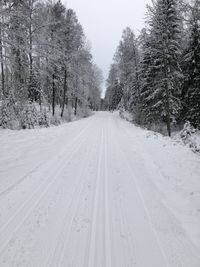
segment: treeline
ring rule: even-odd
[[[137,38],[129,27],[124,30],[123,34],[112,64],[107,82],[107,90],[105,98],[105,104],[107,109],[112,110],[119,108],[131,112],[134,116],[135,123],[151,128],[156,127],[165,127],[170,136],[173,128],[183,124],[188,120],[195,128],[200,128],[200,0],[193,1],[175,0],[155,0],[147,9],[146,26]]]
[[[100,89],[102,81],[102,74],[98,67],[94,64],[90,50],[90,46],[87,41],[81,25],[78,20],[75,12],[71,9],[66,9],[60,0],[56,1],[24,0],[1,0],[0,5],[0,67],[1,71],[0,76],[0,126],[4,128],[32,128],[37,125],[49,126],[49,115],[51,118],[51,122],[55,124],[60,122],[60,118],[70,120],[73,114],[76,115],[88,116],[89,110],[97,110],[100,106]]]

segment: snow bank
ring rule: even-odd
[[[24,129],[32,129],[37,128],[48,127],[52,125],[57,126],[63,123],[73,121],[90,116],[94,113],[87,107],[83,109],[77,106],[77,111],[75,116],[75,112],[74,108],[69,107],[64,110],[63,117],[61,117],[61,108],[57,106],[55,109],[55,113],[53,117],[52,112],[47,105],[40,106],[36,103],[28,103],[30,102],[25,103],[23,107],[19,107],[18,105],[13,106],[13,103],[9,100],[4,101],[3,105],[0,105],[0,128],[7,129],[15,130]]]
[[[174,136],[175,140],[181,140],[183,144],[184,144],[188,147],[194,152],[196,153],[200,153],[200,131],[196,129],[194,129],[188,121],[184,126],[183,130],[179,133]]]
[[[195,246],[200,249],[200,168],[200,158],[198,154],[193,153],[200,144],[200,136],[198,130],[188,135],[183,142],[183,134],[184,130],[176,135],[176,138],[170,138],[149,130],[145,130],[127,122],[123,122],[128,124],[130,136],[132,134],[135,143],[137,138],[138,147],[135,147],[135,150],[139,149],[142,151],[144,164],[151,172],[148,176],[150,181],[153,183],[164,198],[162,196],[162,201],[171,212],[176,219],[182,226],[184,230],[190,238]]]
[[[179,143],[186,146],[191,149],[194,153],[199,153],[200,155],[200,131],[191,126],[192,125],[188,122],[186,122],[183,129],[180,131],[174,131],[172,134],[174,140]],[[167,132],[166,127],[165,125],[152,125],[151,128],[152,129],[147,131],[153,135],[158,135],[160,134],[165,136]],[[120,117],[125,120],[131,123],[132,123],[136,120],[134,120],[134,115],[131,114],[131,113],[121,109],[120,111],[116,111],[115,114],[119,114]]]
[[[134,120],[134,116],[129,112],[122,109],[119,109],[121,110],[115,113],[118,114],[119,114],[121,118],[129,122],[133,122]]]

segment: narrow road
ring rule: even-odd
[[[157,159],[147,147],[148,137],[141,130],[120,119],[117,115],[104,112],[99,112],[92,117],[55,128],[21,132],[16,135],[9,131],[2,146],[0,161],[0,266],[59,267],[192,267],[200,267],[200,260],[199,247],[194,244],[175,216],[165,204],[163,200],[163,194],[156,185],[153,178],[164,179],[164,175],[157,163]]]

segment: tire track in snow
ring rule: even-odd
[[[134,239],[130,230],[130,226],[128,222],[129,221],[128,218],[126,210],[122,196],[119,191],[119,209],[122,223],[123,227],[123,231],[125,235],[127,245],[128,249],[128,251],[124,251],[124,254],[127,254],[127,259],[129,263],[130,264],[134,264],[135,267],[136,265],[137,267],[136,263],[136,259],[135,252],[133,255],[134,249],[133,241]],[[133,266],[133,265],[131,265],[129,266]]]
[[[25,175],[12,185],[10,186],[5,190],[1,192],[0,193],[0,198],[4,197],[7,194],[15,188],[30,176],[35,172],[37,171],[39,167],[40,167],[45,163],[41,163],[39,164],[32,169],[32,170],[25,174]]]
[[[77,190],[74,197],[72,191],[76,189],[76,185],[82,186],[77,181],[81,182],[80,177],[83,172],[85,165],[84,163],[88,163],[83,160],[79,166],[80,168],[77,169],[78,157],[79,153],[84,155],[84,159],[87,159],[88,154],[92,148],[92,146],[87,147],[87,142],[84,138],[84,143],[73,158],[72,163],[70,169],[75,167],[78,171],[74,172],[74,178],[70,175],[68,178],[68,166],[62,173],[62,177],[60,176],[57,183],[54,186],[45,196],[35,209],[31,215],[27,220],[24,226],[19,230],[15,236],[16,241],[18,238],[18,248],[19,252],[17,255],[19,256],[20,250],[20,239],[21,241],[21,247],[25,243],[32,248],[32,252],[31,257],[28,257],[28,254],[17,258],[15,261],[19,266],[46,266],[50,266],[52,261],[56,245],[58,244],[57,240],[63,241],[67,243],[64,233],[61,231],[64,220],[67,214],[70,219],[71,215],[71,211],[74,209],[67,209],[72,197],[76,202],[76,193],[78,198],[79,194]],[[48,220],[46,226],[43,225],[44,229],[38,229],[34,234],[34,238],[32,241],[32,245],[24,240],[20,238],[20,237],[24,231],[32,233],[31,225],[37,224],[37,219],[32,215],[43,208],[45,213],[45,205],[46,207],[53,202],[53,207],[50,208],[56,212],[48,214]],[[69,188],[65,190],[64,187],[68,186],[67,180],[74,180],[72,186],[70,186],[70,192],[72,192],[69,197]],[[54,266],[59,266],[58,264],[59,260],[57,259],[53,265]],[[67,192],[68,198],[68,202],[66,199],[65,192]],[[27,222],[31,226],[27,228]],[[62,237],[58,239],[58,235]],[[40,231],[42,231],[40,236],[39,233]],[[13,260],[15,257],[13,253]],[[37,248],[38,244],[40,249]]]
[[[127,248],[123,247],[123,256],[124,260],[123,264],[127,264],[127,266],[136,266],[136,258],[134,246],[133,242],[134,238],[133,237],[130,229],[130,225],[128,223],[128,218],[123,199],[123,194],[122,196],[121,188],[120,188],[116,191],[115,195],[116,193],[115,199],[116,197],[116,206],[117,212],[119,216],[120,233],[120,237],[123,238],[124,241],[126,241]],[[119,155],[117,148],[118,147],[118,143],[116,141],[115,134],[114,132],[112,137],[111,138],[112,143],[113,141],[113,146],[115,150],[115,156],[116,157],[115,162],[118,160],[119,162],[119,157],[116,156],[117,155]]]
[[[104,167],[105,171],[104,178],[104,182],[105,200],[105,208],[104,206],[105,214],[105,255],[105,267],[110,267],[112,266],[111,255],[111,243],[110,224],[110,211],[109,213],[110,207],[109,191],[108,174],[108,157],[107,153],[108,147],[108,134],[107,131],[105,135],[104,146]]]
[[[41,167],[45,165],[49,164],[49,162],[46,162],[46,158],[44,161],[36,166],[31,170],[24,175],[24,176],[20,178],[13,184],[7,188],[7,189],[0,192],[0,198],[2,198],[3,197],[13,189],[15,188],[25,180],[28,178]],[[87,130],[89,126],[87,125],[74,139],[73,141],[72,139],[72,143],[75,143],[77,139],[83,133]],[[60,157],[65,154],[66,150],[66,148],[65,147],[64,152],[62,151],[57,155],[51,159],[52,164],[58,156],[59,157]],[[68,145],[71,146],[71,144]]]
[[[71,144],[70,148],[68,161],[65,161],[66,157],[63,159],[53,172],[53,174],[51,171],[50,177],[48,176],[43,183],[39,185],[35,191],[31,195],[26,202],[21,205],[14,214],[9,218],[8,219],[6,223],[0,227],[0,245],[1,243],[0,250],[0,255],[6,246],[12,237],[13,236],[13,232],[15,232],[20,228],[31,213],[39,203],[43,197],[48,191],[51,186],[56,182],[60,174],[67,165],[68,162],[72,159],[75,154],[74,152],[78,151],[84,141],[83,138],[77,145],[77,140],[81,139],[82,136],[85,132],[85,128],[75,139],[73,143]],[[18,226],[17,224],[16,226],[16,221],[18,221],[19,220]],[[7,233],[7,237],[5,239],[5,233]],[[85,137],[87,140],[87,135]]]
[[[96,248],[96,244],[97,226],[98,206],[100,195],[100,190],[101,174],[102,160],[103,156],[104,140],[104,130],[103,128],[101,134],[100,149],[98,157],[98,163],[97,178],[95,190],[94,201],[93,210],[92,221],[91,232],[89,248],[88,262],[87,267],[92,267],[96,266],[95,264]]]
[[[82,167],[79,172],[79,177],[78,177],[76,185],[75,185],[71,200],[66,210],[66,217],[65,215],[63,226],[59,236],[57,240],[57,243],[56,248],[52,256],[48,261],[48,264],[44,266],[52,266],[52,267],[56,266],[60,267],[61,266],[65,266],[64,260],[66,249],[69,244],[69,240],[71,231],[72,229],[73,221],[79,208],[81,200],[85,185],[88,181],[83,179],[84,175],[87,174],[88,168],[90,163],[89,161],[85,164],[84,160],[83,163]],[[89,150],[85,156],[85,159],[87,159],[91,153],[93,149],[92,145],[91,145]],[[73,210],[72,215],[71,213],[69,217],[70,210]]]
[[[160,242],[158,234],[153,225],[152,221],[151,216],[146,205],[144,198],[134,173],[132,167],[127,159],[127,158],[124,151],[122,149],[119,144],[121,142],[118,142],[118,146],[121,153],[119,153],[123,159],[123,161],[129,170],[133,175],[129,176],[134,178],[129,181],[134,184],[134,188],[135,187],[144,210],[147,217],[150,228],[154,236],[159,249],[164,260],[165,264],[166,267],[170,267],[168,262],[167,255],[166,255]],[[125,132],[128,137],[126,130],[125,131]]]

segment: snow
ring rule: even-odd
[[[122,118],[127,121],[132,122],[134,121],[134,117],[131,113],[121,109],[119,112],[121,118]],[[117,112],[119,111],[115,111],[115,114],[119,113]]]
[[[98,112],[93,117],[51,128],[19,131],[1,130],[0,135],[0,253],[0,266],[37,266],[112,267],[150,267],[200,267],[200,157],[192,152],[188,147],[161,135],[139,128],[122,119],[116,113]]]
[[[180,141],[185,145],[189,147],[194,153],[200,153],[200,131],[192,127],[188,121],[184,126],[183,130],[177,134],[174,135],[174,139],[178,141]]]

